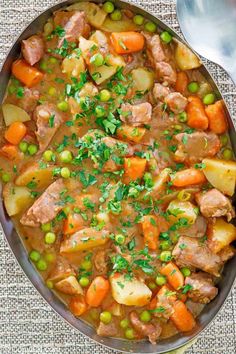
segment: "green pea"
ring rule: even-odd
[[[60,172],[61,176],[61,177],[66,178],[64,179],[70,178],[70,173],[71,175],[70,169],[67,167],[63,167]]]
[[[46,282],[46,286],[50,289],[53,289],[53,285],[54,286],[52,281],[51,280],[47,280]]]
[[[189,268],[185,267],[184,267],[180,269],[182,273],[184,276],[185,277],[192,275],[191,274],[191,270]]]
[[[89,260],[86,260],[82,261],[81,265],[81,269],[88,271],[92,269],[92,262]]]
[[[174,129],[177,131],[181,131],[182,130],[182,126],[177,124],[175,126],[174,124]]]
[[[171,245],[170,241],[166,240],[162,241],[161,241],[159,245],[159,248],[162,250],[168,250],[169,249]]]
[[[19,143],[19,147],[20,151],[23,151],[21,152],[26,153],[28,149],[28,143],[26,141],[22,141]]]
[[[101,322],[105,324],[109,324],[111,322],[112,318],[112,314],[108,311],[103,311],[102,313],[101,311],[100,318]]]
[[[226,160],[231,160],[233,157],[233,151],[229,148],[227,148],[223,150],[223,158]]]
[[[163,31],[160,36],[160,37],[164,43],[169,44],[172,40],[172,36],[169,32],[165,31]]]
[[[228,141],[228,136],[226,135],[221,135],[220,137],[221,145],[223,146],[227,145]]]
[[[57,105],[57,108],[62,111],[65,112],[68,110],[69,106],[68,102],[64,101],[61,101],[63,102],[59,102]]]
[[[152,317],[151,316],[150,312],[146,310],[142,312],[141,312],[139,316],[140,320],[143,322],[150,322]]]
[[[172,255],[170,251],[164,251],[162,252],[161,252],[160,256],[160,260],[163,262],[168,262],[172,259]]]
[[[49,95],[51,96],[55,96],[57,92],[55,87],[49,87],[48,92]]]
[[[50,56],[49,61],[51,64],[56,64],[58,62],[57,58],[53,57],[51,57]]]
[[[69,163],[73,160],[73,156],[71,152],[72,151],[66,150],[62,151],[60,154],[60,158],[61,162],[65,163]]]
[[[95,109],[95,113],[98,118],[103,117],[104,116],[106,112],[104,108],[101,106],[97,106]]]
[[[103,54],[98,53],[96,54],[94,54],[90,59],[90,63],[96,65],[94,66],[99,67],[103,65],[104,63],[104,59],[102,55]]]
[[[128,319],[124,319],[120,321],[120,326],[123,330],[124,329],[128,328],[129,324],[129,320]]]
[[[199,86],[198,82],[194,81],[192,82],[190,82],[187,87],[189,92],[194,93],[198,92],[199,88]]]
[[[8,183],[10,181],[11,177],[9,173],[5,172],[3,174],[2,172],[1,178],[3,183]]]
[[[36,250],[32,250],[29,255],[29,257],[33,262],[37,262],[39,261],[41,257],[40,253]]]
[[[47,232],[51,231],[51,223],[46,223],[41,225],[41,229],[43,232]]]
[[[53,253],[47,253],[44,257],[47,262],[52,263],[56,260],[56,255]]]
[[[108,1],[104,3],[103,6],[103,10],[107,13],[109,14],[113,12],[115,8],[113,3],[109,1]]]
[[[180,113],[178,119],[181,123],[183,123],[187,122],[188,117],[187,119],[187,113],[184,111]]]
[[[46,234],[44,239],[46,244],[51,244],[55,243],[56,239],[56,237],[55,233],[51,232],[50,232],[46,233]]]
[[[156,32],[157,27],[156,24],[150,21],[149,21],[147,22],[146,22],[144,26],[145,30],[152,33]]]
[[[51,150],[46,150],[43,154],[43,156],[44,160],[48,162],[52,161],[53,153]]]
[[[155,283],[156,282],[150,282],[149,281],[148,286],[151,290],[155,290],[157,286]]]
[[[122,14],[120,10],[116,9],[117,10],[114,10],[113,14],[112,12],[110,16],[113,21],[118,21],[122,19]]]
[[[135,15],[133,18],[133,22],[137,25],[142,25],[144,22],[144,17],[141,15]]]
[[[47,62],[45,61],[41,61],[39,65],[40,69],[44,71],[46,71],[48,67],[47,66]]]
[[[35,155],[38,151],[38,146],[34,144],[30,144],[28,147],[27,152],[28,150],[28,152],[31,156]]]
[[[135,334],[133,329],[129,328],[127,328],[125,332],[125,336],[126,338],[131,340],[135,338]]]
[[[79,281],[79,282],[82,287],[87,287],[88,286],[90,282],[89,278],[85,277],[81,277]]]
[[[37,269],[41,271],[43,271],[47,270],[47,264],[45,260],[44,259],[40,259],[36,264]]]
[[[209,105],[214,103],[215,101],[215,97],[214,93],[210,93],[206,95],[205,95],[203,99],[203,103],[206,105]]]
[[[155,278],[157,279],[155,280],[157,285],[160,286],[164,285],[164,283],[165,285],[167,281],[166,280],[165,276],[159,275]]]
[[[125,243],[125,239],[126,239],[124,235],[122,234],[117,234],[115,237],[115,241],[120,245],[121,245]]]
[[[106,102],[109,101],[110,97],[111,99],[111,95],[110,91],[109,91],[105,89],[103,89],[102,91],[101,89],[100,95],[100,99],[102,102]]]

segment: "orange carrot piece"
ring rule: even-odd
[[[129,158],[125,158],[124,161],[124,168],[125,172],[124,176],[127,180],[128,181],[133,181],[139,178],[142,178],[146,168],[146,163],[147,163],[146,159],[144,159],[137,157],[131,157]]]
[[[183,94],[186,90],[188,83],[188,78],[187,74],[183,71],[177,73],[177,78],[175,86],[175,90]]]
[[[188,99],[189,102],[186,109],[188,118],[187,124],[192,128],[198,129],[205,130],[208,128],[208,118],[205,112],[204,105],[199,97],[195,96],[190,96]]]
[[[25,85],[29,88],[30,88],[36,85],[41,81],[43,77],[43,73],[41,72],[36,68],[31,66],[26,62],[22,59],[17,59],[12,65],[12,74]]]
[[[6,140],[10,143],[14,145],[18,145],[25,135],[27,130],[26,126],[21,122],[13,122],[8,128],[6,131],[4,136]]]
[[[203,172],[200,170],[194,168],[190,168],[180,171],[176,172],[172,180],[173,186],[178,187],[185,187],[185,186],[201,184],[206,182],[206,178]]]
[[[18,148],[14,145],[9,144],[5,144],[0,150],[0,154],[6,158],[10,160],[13,160],[17,158],[19,154],[19,152]]]
[[[205,109],[205,111],[208,117],[209,121],[209,129],[215,133],[218,134],[222,134],[226,132],[228,127],[226,114],[223,101],[221,100],[220,100],[211,105],[208,105]]]
[[[165,276],[166,276],[168,283],[176,290],[177,290],[184,285],[184,277],[180,270],[179,269],[173,262],[170,262],[160,269],[160,273]]]
[[[96,307],[100,306],[102,302],[108,293],[110,286],[109,281],[105,279],[105,278],[101,276],[97,276],[92,282],[89,287],[86,294],[86,301],[88,305],[92,307]]]
[[[82,221],[81,223],[82,219],[81,215],[77,214],[68,213],[67,218],[64,222],[63,229],[63,233],[66,235],[70,235],[78,231],[85,226],[83,224]]]
[[[158,239],[160,232],[158,225],[158,221],[155,215],[147,215],[145,216],[144,216],[141,223],[144,237],[144,241],[145,245],[147,245],[150,250],[156,250],[158,245]]]
[[[139,51],[143,49],[144,45],[144,37],[141,33],[132,31],[128,32],[115,32],[111,33],[111,42],[117,54],[125,54]]]
[[[86,312],[88,308],[84,298],[83,296],[75,296],[77,297],[73,297],[70,299],[69,306],[70,311],[76,316],[80,316],[85,312]]]
[[[141,141],[146,132],[146,129],[141,127],[135,127],[124,124],[122,126],[118,127],[116,133],[119,139],[120,138],[122,140],[126,140],[137,143]]]
[[[181,301],[177,301],[173,304],[173,308],[174,312],[171,316],[170,318],[174,323],[178,330],[180,330],[182,332],[186,332],[190,331],[196,326],[196,322],[192,314],[188,309],[185,304]]]

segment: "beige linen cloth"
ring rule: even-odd
[[[5,241],[0,229],[0,354],[119,354],[98,345],[74,330],[60,318],[40,296],[19,267]],[[189,354],[236,354],[236,287],[232,292],[223,308],[209,328],[205,330],[192,347],[185,352]],[[51,0],[0,0],[0,35],[1,39],[0,62],[1,65],[8,50],[23,28],[42,11],[59,1]],[[155,14],[165,21],[180,34],[177,20],[174,0],[148,0],[144,1],[132,0],[136,3]],[[236,120],[236,89],[227,74],[221,69],[215,65],[207,63],[209,69],[223,93],[229,105],[233,116]]]

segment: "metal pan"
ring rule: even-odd
[[[67,308],[55,294],[46,287],[40,275],[29,260],[28,255],[20,238],[17,234],[11,221],[5,211],[1,199],[0,206],[0,219],[7,241],[19,264],[34,286],[42,296],[48,303],[65,321],[85,335],[99,343],[118,351],[137,353],[154,353],[158,354],[165,353],[179,348],[185,345],[192,340],[206,328],[214,318],[224,303],[233,285],[236,275],[236,256],[225,265],[221,279],[218,284],[219,290],[219,295],[209,304],[204,309],[198,318],[198,324],[194,331],[186,335],[178,334],[168,339],[163,340],[156,345],[152,345],[146,341],[128,341],[115,338],[103,338],[97,335],[94,329],[81,320],[76,318],[69,312]],[[20,50],[20,42],[35,33],[43,29],[44,24],[54,11],[72,4],[78,2],[78,0],[68,0],[49,8],[40,15],[23,31],[10,50],[3,65],[0,75],[0,103],[2,103],[10,75],[10,69],[13,61],[19,56]],[[124,1],[114,0],[114,2],[117,7],[129,9],[136,13],[144,16],[148,19],[154,22],[161,28],[167,30],[171,33],[179,40],[185,43],[175,32],[159,19],[141,8]],[[234,153],[236,153],[236,134],[230,114],[228,115],[230,135]],[[214,89],[219,92],[219,90],[206,68],[202,66],[201,70],[203,74],[211,83]],[[98,0],[92,0],[97,3],[102,2]]]

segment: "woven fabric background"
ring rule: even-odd
[[[90,340],[81,335],[64,322],[44,301],[33,287],[20,268],[14,258],[4,239],[2,231],[0,229],[0,354],[104,354],[119,354],[95,344]],[[185,353],[190,354],[236,354],[236,288],[235,286],[225,305],[209,328],[205,330],[194,345]],[[0,64],[2,63],[8,50],[23,28],[42,11],[59,1],[51,0],[0,0],[0,37],[1,41]],[[157,15],[180,33],[177,20],[174,0],[132,0],[138,4]],[[236,119],[236,89],[232,82],[224,71],[215,65],[207,63],[209,69],[221,89],[235,119]]]

